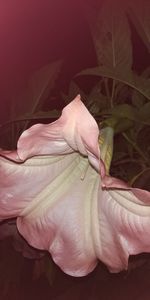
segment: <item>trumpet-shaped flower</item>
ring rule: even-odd
[[[125,183],[108,175],[109,163],[111,156],[111,146],[107,147],[108,143],[102,142],[100,160],[99,137],[99,130],[95,121],[81,101],[78,95],[72,102],[63,109],[62,116],[54,122],[46,125],[38,124],[31,127],[22,134],[18,142],[17,151],[9,152],[1,150],[0,163],[0,219],[3,220],[8,218],[17,217],[17,226],[20,233],[28,242],[32,246],[42,250],[46,250],[50,252],[54,260],[66,273],[76,276],[82,276],[92,271],[99,260],[103,261],[113,273],[127,268],[129,255],[144,252],[150,252],[150,193],[144,190],[132,189]]]

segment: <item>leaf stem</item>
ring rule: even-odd
[[[115,90],[116,81],[113,79],[112,87],[112,91],[111,95],[110,104],[111,108],[113,108],[113,102],[114,98]]]
[[[137,152],[143,159],[149,166],[149,160],[145,155],[143,152],[133,140],[129,138],[127,134],[126,133],[122,133],[123,137],[129,142],[127,143],[130,143]]]

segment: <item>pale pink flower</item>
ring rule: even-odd
[[[138,189],[131,189],[126,184],[119,180],[106,175],[107,167],[103,153],[104,146],[101,153],[104,163],[100,159],[100,153],[98,140],[99,136],[99,129],[94,119],[81,101],[78,95],[72,102],[63,109],[62,116],[56,121],[47,125],[38,124],[31,127],[22,134],[18,142],[17,151],[13,152],[1,151],[0,164],[0,180],[1,184],[0,197],[0,220],[8,218],[17,217],[17,226],[19,231],[29,244],[39,249],[43,249],[50,252],[54,260],[64,272],[74,276],[84,276],[93,270],[99,260],[103,261],[113,273],[127,268],[129,255],[144,252],[150,252],[150,192]]]

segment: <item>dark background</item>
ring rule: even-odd
[[[2,123],[7,116],[7,108],[12,97],[23,89],[27,80],[34,71],[51,62],[58,59],[63,59],[64,63],[64,69],[61,80],[62,87],[75,73],[84,68],[92,65],[96,60],[94,53],[94,48],[87,23],[82,9],[83,1],[56,0],[54,1],[43,0],[45,1],[28,0],[24,1],[16,0],[1,0],[0,5],[0,97],[1,95],[0,123]]]
[[[60,89],[66,88],[74,74],[85,68],[92,66],[96,64],[96,57],[92,40],[88,24],[85,17],[83,6],[84,2],[99,9],[101,1],[89,0],[91,1],[49,0],[1,0],[0,3],[0,123],[4,122],[7,118],[7,111],[12,98],[24,88],[28,79],[33,72],[43,66],[53,61],[60,59],[64,60],[63,72],[59,84]],[[141,300],[150,299],[149,289],[150,283],[150,268],[147,263],[129,273],[114,274],[110,274],[103,265],[99,265],[93,273],[84,278],[73,278],[66,275],[56,267],[56,277],[51,287],[45,276],[44,276],[33,282],[32,275],[34,262],[23,258],[21,254],[15,253],[10,242],[8,245],[10,257],[17,256],[17,263],[22,265],[21,277],[19,282],[8,283],[5,287],[6,291],[0,298],[6,300],[18,300],[31,299],[78,300],[82,299],[91,300],[95,300],[100,299],[105,300],[109,299],[113,300],[132,299]],[[133,68],[139,72],[146,66],[148,57],[147,51],[144,46],[140,41],[138,35],[132,26],[132,32],[134,63]],[[1,260],[6,259],[5,250],[6,245],[1,243],[0,252]],[[3,281],[0,280],[0,293],[4,290]],[[6,268],[8,268],[8,275],[12,267],[6,264]]]

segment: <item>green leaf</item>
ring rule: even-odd
[[[137,146],[138,144],[141,149],[142,149],[143,153],[145,153],[145,155],[147,155],[149,161],[148,162],[150,166],[150,126],[144,126],[144,128],[143,126],[139,132],[138,131],[137,140]]]
[[[20,119],[26,118],[27,120],[40,119],[49,119],[53,118],[51,119],[59,118],[61,113],[61,111],[54,109],[55,110],[48,111],[44,112],[46,111],[39,111],[33,114],[26,114],[21,118]]]
[[[60,117],[61,113],[61,111],[57,110],[53,109],[55,110],[48,111],[44,112],[46,111],[39,111],[33,114],[29,114],[27,113],[18,117],[18,118],[11,120],[7,121],[6,123],[0,124],[0,129],[7,127],[8,125],[12,123],[16,123],[18,122],[31,120],[48,119],[55,119]]]
[[[148,168],[144,170],[138,174],[133,178],[132,179],[131,183],[133,187],[134,187],[147,190],[150,191],[150,183],[149,185],[150,179],[150,168]]]
[[[132,102],[133,106],[137,107],[135,108],[140,108],[144,105],[145,101],[145,97],[141,94],[135,90],[134,92],[133,90],[132,97]]]
[[[139,111],[139,115],[140,119],[144,121],[149,122],[150,125],[150,102],[147,103],[141,107],[141,109]]]
[[[32,99],[32,105],[31,103],[32,108],[30,111],[31,113],[36,111],[36,109],[41,105],[39,104],[43,104],[43,100],[45,96],[47,96],[54,86],[55,82],[58,77],[62,63],[61,61],[56,61],[46,66],[39,71],[34,74],[30,80],[29,85],[29,92],[31,93]]]
[[[138,121],[137,109],[136,109],[130,105],[126,104],[121,104],[123,105],[118,105],[111,109],[110,112],[112,115],[113,116],[117,118],[125,118],[130,119],[128,120]]]
[[[136,176],[137,173],[141,171],[141,165],[137,162],[133,160],[135,159],[123,159],[121,160],[116,160],[116,163],[115,161],[112,169],[111,174],[111,175],[126,181],[130,183],[133,177]]]
[[[102,81],[99,81],[92,89],[90,93],[87,97],[87,106],[91,113],[95,115],[97,115],[101,113],[102,111],[103,110],[108,108],[109,107],[109,103],[108,99],[102,92]]]
[[[126,17],[124,4],[121,1],[121,5],[117,0],[107,0],[103,1],[103,5],[101,10],[94,25],[91,25],[91,29],[95,47],[98,59],[99,64],[112,69],[121,68],[127,69],[131,68],[132,62],[132,47],[130,35],[130,30],[128,22]]]
[[[18,98],[20,99],[15,99],[14,104],[15,115],[13,115],[13,118],[25,113],[30,113],[30,114],[34,113],[41,108],[42,105],[49,95],[51,90],[53,89],[57,78],[58,78],[60,71],[62,63],[61,61],[57,61],[45,66],[33,74],[31,78],[29,80],[27,87]]]
[[[125,118],[121,118],[112,117],[108,118],[104,121],[101,123],[106,126],[110,126],[113,127],[115,134],[117,134],[125,131],[131,128],[132,126],[133,128],[133,122],[130,120]]]
[[[28,109],[28,112],[32,113],[31,114],[35,113],[37,109],[41,108],[42,105],[44,101],[49,95],[50,91],[54,88],[54,85],[60,71],[61,64],[60,60],[59,62],[57,61],[58,62],[54,62],[51,64],[46,66],[39,71],[35,73],[32,77],[29,82],[29,87],[27,91],[28,93],[28,101],[30,98],[30,105]],[[28,122],[26,122],[24,127],[23,130],[25,130],[27,128],[28,124]]]
[[[127,104],[120,104],[122,105],[118,105],[113,108],[106,111],[108,115],[110,115],[110,117],[106,119],[103,123],[103,124],[107,124],[107,126],[110,126],[114,128],[115,132],[115,134],[126,131],[127,130],[132,127],[133,127],[133,121],[138,121],[138,117],[137,110],[131,106]]]
[[[82,89],[77,85],[75,81],[71,81],[69,88],[69,90],[68,95],[67,95],[63,93],[61,93],[62,96],[64,101],[65,101],[66,104],[70,103],[70,101],[74,99],[78,94],[80,94],[82,99],[86,99],[86,96]]]
[[[145,45],[149,51],[150,53],[150,1],[146,0],[133,0],[135,1],[130,1],[128,11],[130,18],[136,28],[137,31]]]
[[[98,66],[100,67],[90,68],[82,71],[78,74],[76,76],[88,75],[104,77],[114,79],[127,85],[140,93],[148,99],[150,100],[150,87],[149,80],[142,77],[136,75],[136,74],[129,70],[119,69],[113,70],[115,69],[108,68],[104,66]]]
[[[146,100],[144,96],[140,93],[138,91],[134,90],[132,94],[132,104],[136,107],[140,109],[145,104]],[[141,75],[143,79],[144,78],[145,78],[149,84],[150,86],[150,66],[148,67],[143,71]]]

